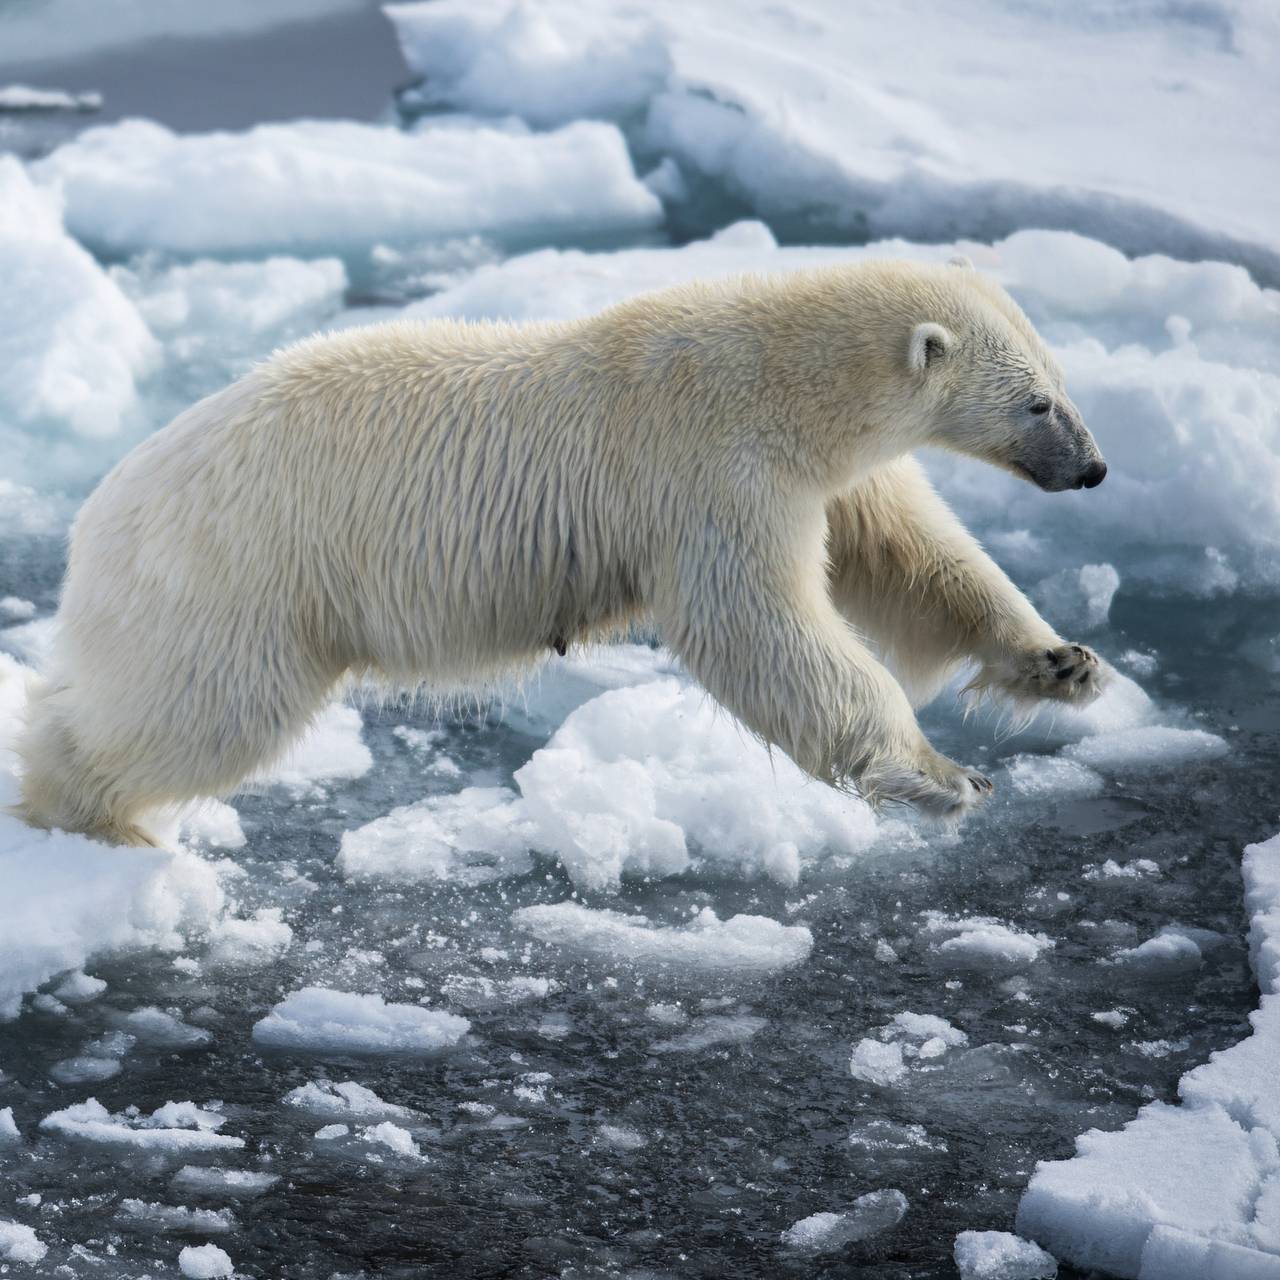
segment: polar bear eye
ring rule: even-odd
[[[1042,416],[1048,413],[1051,407],[1051,401],[1046,398],[1038,397],[1030,402],[1028,407],[1031,414],[1038,416]]]

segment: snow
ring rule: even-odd
[[[220,1277],[231,1277],[234,1273],[234,1267],[228,1254],[213,1244],[206,1244],[199,1246],[186,1246],[180,1252],[178,1261],[181,1274],[189,1280],[215,1280]]]
[[[0,1258],[7,1262],[35,1264],[41,1261],[48,1252],[48,1248],[38,1238],[32,1228],[10,1220],[0,1219]]]
[[[388,1003],[378,994],[357,994],[311,986],[292,993],[254,1026],[252,1034],[256,1044],[273,1049],[318,1054],[394,1054],[417,1055],[434,1053],[455,1045],[471,1027],[468,1020],[459,1016],[414,1005]]]
[[[545,128],[585,115],[626,122],[636,151],[667,163],[662,184],[677,219],[745,204],[796,239],[865,238],[892,233],[927,239],[997,238],[1027,224],[1071,229],[1108,240],[1126,252],[1158,251],[1241,261],[1274,280],[1278,274],[1277,195],[1268,184],[1239,180],[1266,165],[1265,139],[1280,121],[1270,87],[1278,32],[1259,6],[1213,4],[1172,16],[1164,6],[984,6],[980,15],[877,2],[852,9],[835,1],[761,8],[748,24],[728,23],[718,0],[653,0],[641,18],[625,0],[593,6],[589,18],[570,0],[438,0],[388,7],[409,64],[426,79],[425,100],[480,114],[518,114]],[[1196,155],[1200,182],[1187,185],[1184,156]],[[1133,77],[1133,65],[1160,66],[1160,76]]]
[[[148,1116],[128,1113],[112,1114],[93,1097],[86,1101],[49,1114],[40,1121],[40,1130],[74,1141],[130,1148],[137,1151],[173,1155],[241,1149],[245,1145],[242,1138],[217,1132],[226,1119],[214,1111],[202,1109],[190,1102],[165,1104]]]
[[[142,316],[104,269],[65,231],[59,194],[33,183],[21,164],[10,156],[0,155],[0,273],[5,279],[6,304],[0,316],[0,362],[6,373],[0,384],[0,446],[12,457],[5,467],[18,475],[37,462],[27,456],[27,430],[55,425],[89,439],[114,435],[136,405],[137,382],[155,366],[159,349]],[[42,469],[49,466],[47,438],[38,461]]]
[[[1037,1245],[1012,1234],[998,1231],[965,1231],[955,1237],[954,1258],[961,1280],[1055,1280],[1058,1270],[1056,1260]]]
[[[24,993],[33,992],[60,974],[84,969],[93,958],[133,949],[180,950],[188,935],[208,928],[221,914],[226,900],[213,867],[190,852],[106,847],[79,836],[58,832],[38,832],[0,811],[0,881],[6,888],[0,899],[0,1019],[17,1016]],[[0,654],[0,749],[10,739],[23,703],[24,668]],[[0,758],[0,804],[14,800],[12,767]]]
[[[782,1243],[788,1248],[809,1253],[830,1252],[894,1227],[904,1218],[909,1206],[906,1196],[896,1188],[868,1193],[857,1198],[848,1210],[841,1212],[820,1212],[798,1221],[782,1233]]]
[[[814,946],[811,931],[803,925],[786,926],[765,917],[741,914],[722,921],[707,907],[684,926],[661,926],[640,915],[629,915],[606,909],[592,909],[573,901],[518,908],[513,914],[514,923],[544,943],[614,963],[668,966],[696,971],[770,972],[802,963]]]
[[[1181,1106],[1152,1102],[1119,1132],[1090,1131],[1079,1138],[1074,1158],[1038,1164],[1018,1212],[1018,1229],[1076,1266],[1136,1280],[1178,1280],[1182,1277],[1280,1278],[1280,1126],[1280,1104],[1275,1087],[1275,1064],[1280,1052],[1280,838],[1247,847],[1242,862],[1253,964],[1263,999],[1252,1017],[1252,1035],[1184,1075],[1179,1085]],[[1199,963],[1200,950],[1187,935],[1169,932],[1143,945],[1153,958],[1158,942],[1172,964]]]
[[[410,131],[346,121],[308,121],[262,125],[242,133],[177,134],[151,121],[133,119],[87,130],[30,167],[38,182],[62,189],[70,232],[97,251],[117,255],[152,249],[187,255],[333,254],[364,264],[374,244],[407,245],[468,235],[490,236],[512,243],[550,237],[633,234],[658,222],[659,202],[636,178],[622,137],[614,125],[584,120],[550,133],[532,134],[520,126],[425,122]]]

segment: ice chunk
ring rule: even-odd
[[[252,1034],[257,1044],[276,1049],[318,1053],[355,1054],[430,1054],[452,1046],[470,1029],[469,1021],[452,1014],[411,1005],[388,1003],[378,994],[356,994],[309,986],[291,994],[255,1025]]]
[[[185,1165],[174,1174],[170,1184],[176,1193],[219,1198],[226,1196],[238,1198],[250,1198],[262,1194],[279,1181],[279,1176],[260,1172],[193,1165]]]
[[[900,1083],[907,1078],[908,1070],[904,1057],[902,1045],[895,1042],[885,1043],[879,1040],[868,1037],[862,1039],[851,1053],[850,1071],[854,1078],[879,1087],[889,1087]]]
[[[42,1261],[49,1249],[38,1238],[34,1230],[27,1226],[10,1220],[0,1219],[0,1258],[7,1262],[33,1264]]]
[[[91,91],[73,93],[67,91],[33,87],[20,84],[0,85],[0,112],[45,112],[56,111],[89,112],[101,109],[102,95]]]
[[[383,8],[393,23],[406,61],[425,83],[409,97],[414,108],[450,104],[481,114],[501,116],[514,113],[539,128],[555,127],[577,118],[620,119],[638,111],[666,81],[670,68],[668,50],[651,23],[634,14],[584,8],[570,24],[538,5],[460,4],[455,0],[441,4],[387,4]]]
[[[287,1093],[283,1100],[285,1104],[302,1109],[315,1116],[356,1118],[361,1119],[406,1117],[414,1114],[410,1109],[386,1102],[371,1090],[353,1081],[338,1083],[319,1081],[300,1086]]]
[[[17,1146],[21,1144],[21,1135],[14,1118],[11,1105],[0,1109],[0,1148]]]
[[[1174,976],[1198,968],[1203,962],[1201,948],[1194,939],[1176,928],[1166,927],[1153,937],[1135,947],[1123,949],[1116,954],[1115,961],[1136,971],[1153,976]]]
[[[437,880],[477,883],[505,876],[524,874],[532,866],[528,851],[534,841],[534,827],[513,792],[502,787],[469,787],[456,794],[432,797],[397,809],[371,823],[343,834],[337,864],[345,879],[405,884]]]
[[[1153,725],[1090,736],[1063,749],[1067,757],[1092,768],[1107,771],[1169,768],[1219,758],[1228,751],[1228,744],[1217,735],[1198,729],[1184,729]]]
[[[1005,767],[1009,783],[1017,793],[1035,797],[1086,797],[1099,794],[1106,785],[1101,775],[1074,760],[1053,756],[1020,754],[1007,761]]]
[[[643,1148],[648,1142],[643,1134],[624,1126],[602,1123],[597,1131],[600,1141],[613,1149],[624,1152],[631,1152]]]
[[[1111,564],[1089,564],[1076,569],[1063,570],[1042,580],[1031,589],[1030,596],[1044,617],[1056,627],[1074,634],[1083,634],[1100,628],[1108,621],[1111,604],[1120,584],[1120,575]]]
[[[1032,933],[1014,928],[988,916],[951,917],[939,912],[927,912],[924,934],[938,960],[950,966],[966,969],[997,971],[1021,969],[1032,963],[1045,951],[1053,947],[1054,942],[1042,933]]]
[[[405,1129],[388,1120],[377,1125],[365,1128],[361,1136],[366,1142],[386,1147],[398,1155],[411,1158],[421,1158],[421,1151],[410,1133]]]
[[[326,782],[362,777],[372,766],[373,758],[362,737],[363,723],[360,713],[353,707],[336,702],[329,705],[313,724],[304,737],[275,765],[256,779],[258,783],[283,785],[298,794],[313,794],[318,785]]]
[[[1280,1278],[1280,1235],[1267,1209],[1280,1167],[1280,1101],[1277,1097],[1275,1065],[1280,1048],[1280,836],[1247,848],[1244,855],[1245,903],[1251,922],[1251,953],[1263,1001],[1251,1018],[1253,1034],[1189,1072],[1179,1083],[1182,1106],[1153,1102],[1120,1132],[1090,1131],[1078,1139],[1074,1158],[1038,1164],[1018,1211],[1018,1229],[1076,1267],[1144,1280],[1256,1277]],[[1184,957],[1198,964],[1199,948],[1188,934],[1171,928],[1144,945],[1155,958],[1154,942],[1169,953],[1175,974]]]
[[[890,1189],[868,1193],[857,1198],[849,1209],[840,1213],[830,1212],[817,1213],[799,1221],[782,1233],[782,1242],[786,1247],[811,1253],[829,1252],[887,1230],[897,1225],[905,1215],[910,1204],[900,1190]]]
[[[220,921],[211,932],[207,958],[209,963],[217,968],[244,971],[260,968],[276,960],[288,950],[293,938],[292,928],[283,921],[281,908],[261,908],[249,919],[226,918]]]
[[[211,1032],[201,1028],[190,1026],[171,1013],[150,1005],[130,1013],[114,1015],[113,1021],[117,1028],[152,1048],[171,1050],[184,1050],[207,1044],[213,1040]]]
[[[186,1246],[180,1252],[178,1261],[181,1274],[189,1280],[217,1280],[222,1277],[231,1277],[234,1273],[233,1263],[228,1254],[213,1244],[206,1244],[199,1246]]]
[[[767,972],[791,967],[805,961],[814,944],[810,930],[802,925],[786,926],[762,916],[737,915],[721,922],[710,908],[705,908],[686,925],[662,927],[639,915],[630,916],[606,909],[592,909],[573,902],[522,907],[513,913],[513,921],[543,942],[614,962],[662,965],[704,971]]]
[[[1035,1244],[1010,1233],[995,1231],[965,1231],[957,1235],[954,1246],[954,1258],[962,1280],[1055,1280],[1058,1272],[1057,1262],[1052,1256]]]
[[[669,876],[698,863],[748,874],[765,873],[784,883],[795,883],[802,865],[822,855],[862,852],[875,839],[875,820],[865,803],[814,782],[785,756],[770,753],[693,685],[674,678],[605,692],[574,711],[546,745],[516,775],[526,813],[536,826],[537,846],[556,854],[579,886],[595,889],[616,888],[621,876]],[[744,789],[754,795],[751,806],[740,803]]]
[[[1138,858],[1125,863],[1120,863],[1113,859],[1107,859],[1103,863],[1086,866],[1083,871],[1082,878],[1087,881],[1118,881],[1147,879],[1161,874],[1159,864],[1149,858]]]
[[[120,1203],[116,1216],[129,1225],[149,1227],[159,1231],[192,1234],[220,1234],[230,1232],[238,1227],[231,1210],[192,1209],[185,1207],[145,1201],[135,1198],[125,1198]]]
[[[244,1139],[216,1132],[226,1120],[222,1115],[196,1107],[193,1103],[169,1103],[147,1116],[109,1113],[95,1098],[52,1113],[40,1121],[40,1129],[72,1140],[125,1147],[166,1154],[238,1149],[244,1146]]]
[[[697,1051],[716,1046],[746,1043],[767,1025],[767,1019],[745,1014],[711,1015],[699,1020],[687,1030],[673,1037],[653,1043],[650,1047],[653,1052],[660,1053]]]
[[[63,230],[59,195],[31,182],[19,161],[0,155],[0,272],[5,278],[6,305],[0,320],[0,364],[6,373],[0,383],[0,416],[19,424],[59,424],[86,438],[114,435],[135,403],[135,382],[156,364],[159,347],[135,307],[90,255]],[[48,464],[47,444],[27,462],[26,445],[6,466],[43,471]]]
[[[260,125],[244,133],[176,134],[154,122],[134,119],[87,130],[31,167],[39,182],[61,185],[71,233],[98,250],[118,256],[152,248],[187,255],[333,254],[363,261],[375,244],[404,245],[474,233],[513,241],[630,233],[653,226],[660,218],[659,201],[635,176],[622,136],[613,124],[580,121],[550,133],[534,134],[520,128],[426,121],[412,131],[339,120]]]
[[[88,975],[81,970],[77,969],[65,977],[54,990],[53,994],[66,1003],[78,1005],[89,1003],[97,999],[107,988],[107,984],[104,980]]]

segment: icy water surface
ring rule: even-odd
[[[547,946],[512,926],[513,908],[569,898],[574,886],[554,864],[479,886],[381,887],[342,880],[333,865],[341,833],[418,797],[463,785],[393,730],[430,722],[396,706],[364,713],[375,767],[356,782],[293,792],[279,786],[237,802],[248,843],[229,855],[244,874],[229,880],[243,908],[282,907],[295,936],[283,960],[241,974],[161,956],[96,965],[107,994],[59,1015],[30,1009],[0,1031],[7,1096],[30,1146],[7,1164],[13,1197],[43,1197],[29,1216],[51,1251],[34,1273],[110,1276],[170,1275],[181,1243],[221,1242],[245,1276],[801,1276],[952,1277],[951,1240],[963,1228],[1007,1228],[1036,1159],[1064,1156],[1084,1128],[1120,1126],[1148,1099],[1172,1097],[1180,1073],[1243,1035],[1256,995],[1247,964],[1237,865],[1240,847],[1275,827],[1277,676],[1265,670],[1280,608],[1251,601],[1203,609],[1130,597],[1099,641],[1104,652],[1158,651],[1149,690],[1196,713],[1233,748],[1211,765],[1141,771],[1089,798],[1015,797],[999,762],[1027,746],[941,708],[926,717],[942,747],[989,768],[1002,786],[994,804],[955,838],[931,831],[888,834],[865,856],[805,877],[794,890],[766,881],[684,876],[585,900],[673,924],[709,905],[721,919],[743,911],[811,928],[815,947],[799,967],[762,977],[710,976]],[[250,1027],[287,993],[313,983],[466,1014],[472,1032],[436,1058],[375,1058],[260,1051]],[[166,1157],[77,1144],[36,1130],[42,1116],[93,1095],[113,1112],[189,1099],[217,1104],[243,1151]],[[57,1086],[49,1071],[147,1005],[212,1032],[208,1042],[175,1051],[142,1038],[111,1080]],[[420,1155],[354,1136],[313,1137],[335,1118],[283,1104],[290,1089],[321,1079],[358,1082],[392,1105]],[[850,1051],[903,1011],[945,1017],[968,1042],[914,1063],[903,1081],[873,1085],[850,1075]],[[908,1201],[901,1223],[822,1255],[784,1249],[779,1234],[796,1220],[892,1187]],[[492,717],[448,722],[440,750],[474,783],[504,784],[539,744]],[[939,951],[926,912],[989,916],[1054,943],[1032,960],[998,965]],[[1101,963],[1172,924],[1199,931],[1202,967],[1154,969]],[[30,593],[56,576],[49,542],[10,546],[0,592]],[[199,1188],[177,1170],[192,1164],[265,1172],[279,1179],[253,1198]],[[219,1211],[178,1225],[158,1221],[156,1203]],[[1140,865],[1135,876],[1085,872],[1108,861]],[[511,977],[551,980],[513,988]]]

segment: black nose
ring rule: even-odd
[[[1090,464],[1088,468],[1082,473],[1080,484],[1085,488],[1091,489],[1100,485],[1107,475],[1107,464],[1103,461],[1099,460]]]

